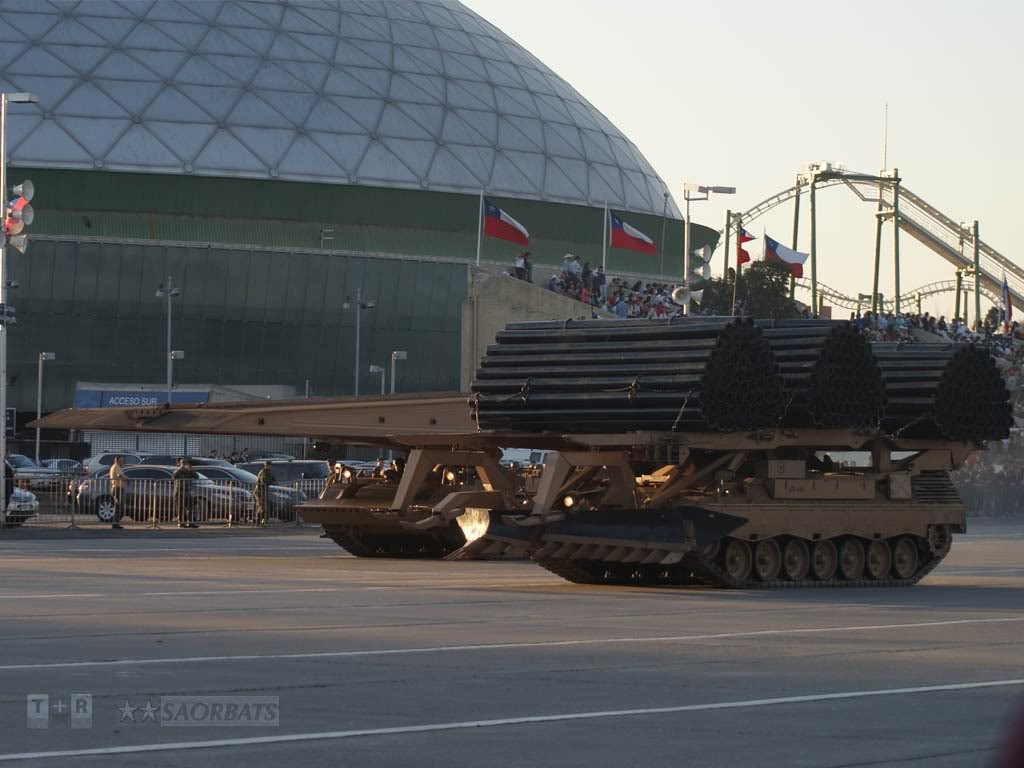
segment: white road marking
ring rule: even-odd
[[[366,589],[361,587],[329,588],[319,588],[258,589],[232,590],[212,590],[141,592],[136,593],[119,591],[113,591],[109,593],[76,593],[52,594],[0,595],[0,600],[71,598],[134,598],[138,597],[228,595],[251,594],[329,592],[352,591],[358,589]]]
[[[6,761],[131,754],[318,741],[425,733],[480,728],[491,728],[601,719],[750,708],[888,696],[908,695],[1024,685],[1024,678],[913,687],[852,691],[662,707],[567,713],[388,727],[286,734],[270,736],[143,744],[114,747],[0,754],[0,761]]]
[[[925,628],[962,625],[1013,623],[1024,622],[1023,617],[1009,617],[966,619],[896,624],[777,629],[689,635],[579,639],[506,643],[454,645],[389,649],[371,649],[340,651],[181,657],[76,661],[0,665],[0,672],[51,669],[138,666],[242,661],[297,660],[386,656],[475,651],[550,648],[651,643],[673,643],[807,634]]]
[[[184,591],[180,590],[137,592],[122,591],[119,586],[110,592],[66,593],[0,594],[0,600],[10,600],[74,598],[93,598],[130,599],[142,597],[176,597],[222,595],[316,593],[324,592],[329,593],[378,590],[408,590],[408,584],[397,584],[370,586],[362,586],[357,582],[344,587],[265,589],[201,590]],[[547,581],[531,582],[514,581],[500,582],[417,582],[417,588],[462,587],[475,589],[488,588],[501,588],[512,586],[519,588],[552,586],[552,582]],[[324,580],[315,580],[311,581],[336,581],[336,579]]]

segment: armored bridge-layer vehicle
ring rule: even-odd
[[[502,331],[481,362],[470,396],[457,394],[61,412],[42,420],[43,427],[293,435],[386,447],[407,457],[403,470],[384,478],[347,473],[299,509],[304,521],[321,524],[330,538],[360,557],[526,557],[573,582],[642,585],[708,584],[728,588],[866,585],[891,586],[916,584],[948,554],[954,534],[966,530],[966,512],[948,475],[988,441],[1004,438],[1012,422],[1008,392],[991,358],[983,349],[950,343],[872,344],[847,323],[824,321],[738,321],[731,318],[681,318],[657,321],[578,321],[512,324]],[[526,448],[546,451],[544,467],[514,468],[501,463],[502,449]]]

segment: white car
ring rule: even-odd
[[[120,455],[124,457],[124,462],[125,466],[132,466],[140,463],[147,453],[134,452],[106,452],[94,455],[85,461],[83,465],[82,474],[89,475],[99,470],[105,468],[109,468],[113,463],[115,457]]]
[[[39,505],[38,500],[34,494],[21,488],[14,488],[7,511],[6,522],[8,526],[19,526],[38,513]]]
[[[72,459],[61,458],[57,459],[49,459],[41,462],[42,466],[46,468],[54,469],[65,475],[73,475],[82,474],[83,466],[81,462]]]
[[[14,470],[16,484],[27,486],[35,490],[53,490],[57,488],[60,482],[62,473],[58,470],[40,466],[26,456],[19,454],[11,454],[8,459]]]

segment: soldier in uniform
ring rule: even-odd
[[[257,526],[265,526],[267,522],[267,516],[268,496],[269,486],[276,484],[276,480],[273,474],[271,461],[264,461],[264,466],[257,476],[257,481],[254,490],[256,509]]]
[[[195,528],[199,527],[191,520],[192,505],[191,500],[192,480],[197,479],[198,475],[192,468],[189,459],[183,459],[173,474],[173,489],[172,502],[178,517],[178,528]]]

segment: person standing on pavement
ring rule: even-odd
[[[277,483],[272,471],[272,464],[269,460],[264,462],[264,466],[257,476],[257,480],[254,490],[256,509],[257,526],[265,526],[267,522],[267,505],[269,487]]]
[[[123,512],[125,481],[123,468],[124,460],[123,456],[117,455],[114,459],[109,471],[111,497],[113,502],[113,512],[112,529],[122,529],[120,522]]]
[[[13,467],[8,460],[5,459],[4,480],[5,509],[10,509],[10,501],[13,494],[15,482],[15,473]]]
[[[189,459],[183,459],[173,474],[173,505],[178,517],[178,528],[195,528],[199,527],[191,520],[192,507],[191,500],[192,481],[200,476],[193,470]]]

